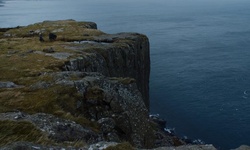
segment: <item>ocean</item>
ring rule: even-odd
[[[148,36],[150,41],[151,57],[150,98],[151,101],[150,110],[152,114],[158,114],[167,121],[167,127],[175,129],[176,134],[193,139],[199,139],[207,143],[211,143],[219,149],[226,149],[235,148],[243,144],[250,144],[250,27],[250,0],[128,0],[124,1],[118,0],[76,0],[72,1],[68,0],[0,0],[0,27],[13,27],[26,25],[47,20],[74,19],[78,21],[92,21],[97,23],[99,29],[107,33],[128,32],[136,32],[144,34]]]

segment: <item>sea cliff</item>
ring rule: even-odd
[[[110,149],[117,149],[152,148],[164,146],[176,146],[185,145],[186,142],[172,134],[163,131],[165,122],[158,118],[149,118],[149,93],[150,55],[148,38],[144,35],[136,33],[129,33],[107,34],[97,29],[97,25],[92,22],[79,22],[72,20],[62,20],[60,21],[46,21],[22,27],[0,29],[0,104],[0,148],[5,149],[21,148],[28,149],[47,149],[51,148],[56,149],[64,148],[69,149],[100,149],[100,147]],[[207,147],[213,149],[213,146],[209,145]]]

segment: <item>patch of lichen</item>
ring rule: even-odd
[[[13,142],[20,141],[24,141],[38,143],[48,143],[49,141],[45,135],[31,123],[30,122],[22,121],[17,122],[17,121],[4,120],[0,120],[0,146],[12,143]]]
[[[133,148],[133,147],[130,143],[126,142],[122,142],[124,143],[121,143],[115,146],[110,146],[104,150],[135,150],[135,148]]]

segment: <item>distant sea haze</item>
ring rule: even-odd
[[[47,0],[0,0],[0,27],[10,27],[26,25],[45,20],[74,19],[80,21],[92,21],[97,23],[99,29],[107,33],[126,32],[138,32],[146,35],[149,37],[151,48],[151,76],[150,83],[151,113],[158,113],[163,118],[167,120],[167,126],[171,128],[175,128],[176,133],[181,136],[186,136],[193,139],[200,139],[205,142],[214,144],[219,149],[225,149],[236,148],[243,144],[250,145],[250,30],[250,0],[244,0],[147,0],[139,0],[135,1],[129,0],[124,1],[114,0],[55,0],[51,1]]]

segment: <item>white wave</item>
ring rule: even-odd
[[[248,95],[247,90],[245,90],[244,93],[244,95]]]
[[[247,99],[249,97],[243,96],[242,97],[242,98]]]

